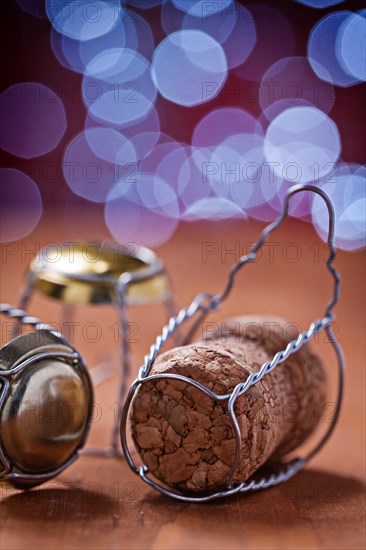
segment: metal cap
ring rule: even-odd
[[[33,287],[45,295],[73,304],[85,304],[108,303],[116,301],[116,292],[122,287],[125,302],[129,305],[142,304],[163,301],[170,293],[169,281],[164,271],[164,265],[154,252],[141,246],[135,251],[122,251],[115,246],[106,244],[100,245],[93,243],[94,249],[93,258],[88,252],[88,244],[69,247],[67,244],[59,244],[56,260],[50,260],[45,252],[41,251],[31,263],[29,276]]]
[[[23,488],[37,485],[58,474],[77,458],[77,452],[84,444],[89,428],[93,402],[93,394],[91,382],[85,366],[81,358],[62,336],[46,330],[42,330],[17,337],[0,349],[0,479],[8,480],[17,487]]]

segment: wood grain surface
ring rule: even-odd
[[[340,252],[337,262],[343,282],[335,329],[346,355],[347,373],[344,405],[339,423],[331,440],[324,450],[296,477],[279,487],[204,505],[180,503],[154,492],[133,475],[123,460],[81,457],[74,465],[57,478],[30,492],[19,492],[3,484],[0,488],[0,549],[10,549],[189,549],[360,549],[365,547],[365,254]],[[210,322],[241,314],[270,314],[283,316],[305,329],[313,319],[321,317],[331,291],[330,280],[324,265],[326,250],[309,225],[290,220],[276,232],[258,262],[245,268],[231,297],[222,309],[210,318]],[[182,225],[170,241],[158,250],[170,271],[179,305],[187,305],[196,293],[203,291],[217,292],[222,288],[228,267],[258,235],[263,225],[258,223],[221,222]],[[68,223],[66,229],[48,214],[35,232],[23,242],[2,245],[1,301],[16,303],[24,274],[35,250],[47,243],[62,241],[81,241],[108,238],[101,221],[89,217],[87,212],[75,214],[75,221]],[[80,323],[71,339],[91,367],[101,363],[119,364],[114,310],[109,306],[88,307],[74,310],[74,321]],[[131,308],[130,315],[134,329],[132,348],[135,375],[143,356],[164,322],[164,311],[160,305]],[[117,373],[96,389],[97,414],[90,436],[90,444],[106,444],[116,414],[115,396]],[[324,358],[329,380],[329,395],[326,409],[322,412],[322,429],[330,421],[334,407],[335,363],[332,351],[323,334],[313,346]],[[31,300],[30,311],[48,322],[62,322],[61,304],[37,295]],[[94,337],[90,323],[98,323],[101,332]],[[2,323],[2,340],[6,337],[7,327]]]

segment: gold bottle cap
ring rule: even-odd
[[[0,350],[0,479],[5,479],[17,487],[23,488],[37,485],[56,475],[77,457],[77,451],[83,446],[88,432],[92,410],[93,396],[91,381],[81,358],[62,336],[46,330],[41,330],[16,337]]]
[[[123,297],[127,305],[135,305],[162,301],[170,295],[170,285],[161,260],[151,250],[140,246],[137,251],[122,251],[113,245],[90,243],[84,245],[70,246],[66,244],[59,244],[57,252],[57,258],[50,260],[45,252],[41,251],[31,263],[29,275],[31,279],[33,288],[48,296],[73,304],[90,304],[115,302],[118,286],[123,287]]]

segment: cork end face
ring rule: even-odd
[[[190,384],[175,380],[162,379],[157,382],[147,382],[138,391],[132,403],[130,419],[133,439],[143,461],[156,478],[173,488],[185,492],[210,492],[224,488],[235,456],[236,442],[233,424],[227,408],[227,401],[215,400]],[[154,373],[180,374],[197,381],[216,394],[221,395],[229,393],[251,373],[250,369],[237,361],[230,351],[215,343],[206,344],[202,343],[174,350],[159,357],[153,368]],[[271,443],[272,434],[267,429],[270,411],[269,400],[264,399],[259,388],[252,388],[245,398],[239,398],[234,408],[242,434],[241,454],[242,458],[233,482],[248,478],[262,462],[264,449]],[[236,350],[246,361],[247,365],[259,366],[258,360],[268,360],[264,351],[259,354],[253,342],[246,345],[239,344]]]
[[[235,439],[231,420],[224,405],[212,399],[197,389],[180,381],[161,380],[156,383],[148,382],[138,391],[132,404],[131,421],[133,439],[143,461],[156,478],[173,488],[185,492],[205,491],[211,488],[219,488],[223,485],[234,456]],[[168,370],[170,374],[183,373],[181,368]]]

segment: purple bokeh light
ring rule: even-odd
[[[63,173],[66,181],[71,189],[75,194],[93,202],[105,202],[110,191],[117,181],[131,181],[136,171],[136,167],[133,147],[124,146],[125,157],[117,159],[115,163],[100,158],[95,153],[89,144],[86,133],[92,130],[88,130],[80,133],[69,143],[65,151],[63,162]],[[128,157],[129,153],[133,157]],[[131,165],[133,169],[131,172]]]
[[[259,98],[260,98],[260,104],[267,118],[271,120],[281,112],[289,108],[304,105],[312,105],[326,113],[330,111],[333,106],[335,100],[335,96],[333,86],[327,82],[320,80],[314,72],[311,65],[306,57],[288,57],[278,61],[267,70],[263,76],[261,82]]]
[[[138,173],[137,183],[129,184],[118,182],[109,194],[105,207],[105,220],[110,232],[116,240],[123,243],[130,242],[148,246],[158,246],[170,238],[177,227],[179,221],[177,200],[174,191],[170,189],[169,193],[166,192],[169,187],[167,183],[161,184],[161,180],[157,180],[153,174],[146,174]],[[161,190],[165,191],[162,196]]]
[[[35,17],[42,19],[47,19],[47,15],[45,7],[45,2],[41,1],[29,0],[16,0],[19,7],[25,12]]]
[[[0,132],[0,143],[2,148],[9,153],[27,159],[43,155],[56,148],[63,136],[66,129],[66,116],[63,104],[59,96],[49,88],[40,83],[30,82],[25,82],[10,86],[0,96],[1,125]]]
[[[31,233],[37,225],[42,215],[42,201],[40,192],[36,183],[28,176],[19,170],[12,168],[0,168],[0,201],[1,205],[0,228],[0,242],[11,242],[25,237]],[[16,210],[13,206],[16,205]]]
[[[193,146],[198,147],[214,147],[218,145],[224,140],[232,135],[243,133],[263,135],[263,130],[261,125],[254,116],[243,108],[233,107],[224,107],[213,110],[202,118],[196,126],[193,133],[192,142]]]

